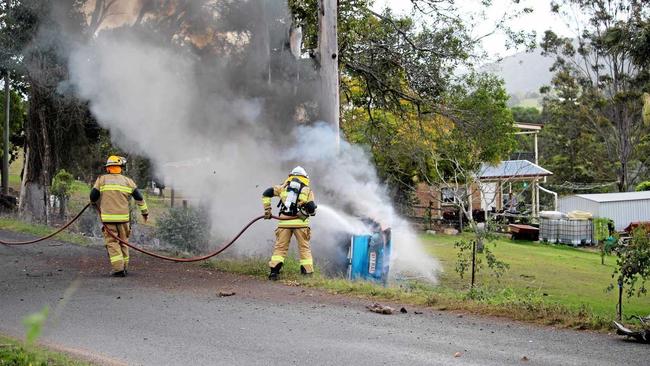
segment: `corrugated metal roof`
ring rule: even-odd
[[[642,191],[640,192],[627,192],[613,193],[591,194],[581,194],[575,195],[578,197],[597,202],[611,202],[622,201],[645,200],[650,200],[650,191]]]
[[[511,178],[522,177],[540,177],[552,175],[553,173],[527,160],[508,160],[501,162],[495,166],[483,163],[479,171],[479,179]]]

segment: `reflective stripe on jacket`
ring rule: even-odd
[[[148,213],[148,208],[144,199],[137,189],[137,187],[133,180],[120,174],[106,174],[99,177],[92,188],[100,192],[100,197],[98,203],[101,213],[101,221],[107,223],[121,223],[130,221],[129,199],[133,196],[142,214],[145,215]]]

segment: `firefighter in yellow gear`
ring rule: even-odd
[[[146,223],[148,216],[148,210],[145,200],[133,180],[121,174],[126,163],[126,159],[118,156],[110,156],[105,165],[107,173],[97,179],[90,193],[90,201],[99,207],[101,214],[101,220],[107,227],[102,229],[108,254],[112,269],[112,275],[118,277],[126,277],[129,261],[129,248],[108,234],[106,230],[110,231],[122,240],[127,241],[130,234],[130,220],[129,199],[133,197]]]
[[[314,201],[314,195],[310,187],[310,181],[306,171],[299,166],[293,169],[283,184],[270,187],[263,192],[262,199],[266,219],[271,219],[272,214],[271,207],[271,201],[273,197],[279,197],[280,217],[291,217],[292,219],[278,221],[278,226],[275,231],[276,240],[272,256],[269,263],[270,271],[269,280],[277,280],[286,257],[288,253],[291,237],[295,236],[299,248],[301,272],[305,276],[313,273],[314,269],[310,245],[310,238],[311,234],[309,216],[314,216],[317,207]]]

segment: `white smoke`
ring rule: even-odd
[[[393,230],[393,269],[419,273],[433,281],[440,265],[423,250],[416,235],[407,223],[396,214],[372,164],[363,150],[342,140],[339,148],[335,143],[336,133],[324,123],[295,127],[295,121],[279,120],[292,113],[275,113],[279,109],[296,108],[289,100],[294,97],[290,88],[279,87],[268,96],[252,97],[250,87],[268,88],[258,74],[232,75],[232,68],[226,67],[232,59],[215,56],[209,63],[178,47],[166,46],[143,39],[134,29],[100,35],[89,43],[74,47],[69,57],[70,85],[82,99],[89,100],[90,110],[101,125],[111,131],[113,142],[126,151],[150,157],[157,176],[168,177],[169,183],[184,196],[209,209],[214,230],[220,237],[229,237],[251,218],[262,213],[261,192],[270,185],[282,183],[292,165],[299,164],[308,170],[320,209],[313,221],[312,247],[318,261],[318,253],[334,253],[342,232],[363,232],[364,226],[357,216],[373,218]],[[242,253],[271,254],[274,222],[255,225],[235,247]],[[245,94],[235,83],[248,85]]]

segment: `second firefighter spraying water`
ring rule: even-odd
[[[275,231],[276,240],[272,256],[269,263],[270,271],[269,279],[277,280],[284,262],[288,253],[291,237],[295,236],[298,244],[300,259],[300,267],[302,275],[309,275],[313,273],[314,269],[310,245],[310,238],[311,234],[309,216],[314,216],[317,206],[314,201],[314,195],[310,186],[310,180],[305,169],[299,166],[293,169],[283,184],[270,187],[263,192],[262,198],[266,219],[270,219],[272,215],[271,201],[273,197],[279,197],[280,218],[291,218],[292,219],[280,220]]]

